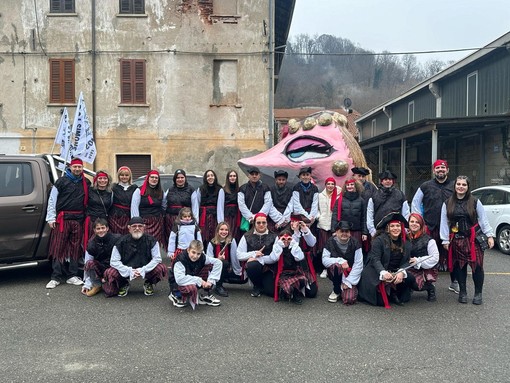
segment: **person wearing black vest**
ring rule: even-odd
[[[406,240],[405,229],[408,225],[407,221],[399,212],[392,212],[385,216],[377,226],[378,233],[373,240],[368,263],[364,266],[358,286],[359,300],[373,305],[383,306],[390,309],[389,301],[399,305],[409,301],[411,296],[411,288],[415,282],[413,275],[406,272],[411,254],[411,246]]]
[[[442,204],[454,194],[454,180],[448,178],[449,169],[447,161],[439,159],[434,162],[432,167],[434,178],[421,184],[415,193],[411,205],[411,212],[421,214],[425,220],[426,226],[431,237],[436,241],[439,252],[439,260],[438,267],[440,271],[445,271],[449,268],[447,264],[448,252],[442,247],[439,231]],[[451,284],[449,290],[458,294],[459,287],[454,275],[450,273]]]
[[[215,307],[220,305],[220,300],[214,297],[209,291],[213,289],[220,278],[222,270],[222,263],[219,259],[208,257],[203,251],[203,243],[197,240],[192,240],[187,250],[180,253],[173,264],[169,274],[169,282],[170,286],[176,285],[178,290],[182,294],[179,299],[172,290],[169,297],[175,307],[185,307],[189,302],[194,310],[197,304],[203,305],[207,305]],[[198,294],[199,288],[203,289],[204,293]]]
[[[328,239],[322,254],[322,261],[324,266],[327,270],[327,275],[333,284],[333,292],[328,296],[328,301],[333,303],[337,302],[340,297],[345,305],[350,305],[356,303],[358,292],[357,287],[363,268],[363,256],[360,243],[354,238],[352,238],[350,232],[351,224],[347,221],[342,221],[338,222],[335,228],[335,235]]]
[[[302,220],[313,225],[316,219],[319,215],[319,192],[317,186],[312,183],[311,179],[312,167],[304,167],[299,170],[298,176],[300,180],[293,188],[292,200],[293,206],[293,216],[299,216],[300,214]]]
[[[255,226],[242,237],[237,248],[237,256],[240,262],[246,261],[246,272],[253,285],[251,296],[258,297],[263,293],[269,296],[274,296],[274,291],[275,267],[274,263],[266,265],[266,261],[270,262],[270,257],[277,235],[267,230],[267,216],[263,213],[257,213],[254,217]]]
[[[81,248],[83,236],[83,223],[85,216],[85,212],[88,201],[88,191],[90,183],[83,175],[83,160],[75,158],[71,162],[63,176],[56,181],[51,190],[48,202],[46,221],[52,230],[51,232],[48,253],[48,257],[52,264],[52,272],[51,279],[46,286],[47,289],[53,289],[64,281],[69,284],[82,285],[83,281],[78,275],[78,261],[84,255]]]
[[[238,204],[239,180],[238,173],[234,170],[230,170],[226,175],[225,183],[220,193],[219,198],[224,200],[224,216],[223,220],[219,220],[219,222],[223,221],[229,224],[231,236],[238,242],[243,234],[240,229],[241,215]]]
[[[131,204],[131,217],[141,217],[144,222],[144,227],[145,233],[154,237],[166,251],[166,241],[164,225],[164,213],[166,209],[166,200],[162,188],[159,172],[156,170],[150,170],[147,175],[142,186],[134,191]]]
[[[372,196],[374,192],[379,188],[373,183],[367,180],[367,176],[370,175],[370,171],[368,168],[360,167],[355,167],[351,169],[353,174],[353,178],[360,182],[363,188],[361,195],[363,199],[367,202]]]
[[[104,274],[105,283],[103,283],[103,289],[107,297],[118,295],[121,297],[127,296],[130,285],[130,281],[140,278],[144,279],[144,294],[151,297],[154,293],[154,285],[158,283],[161,279],[166,278],[167,272],[166,266],[161,263],[160,247],[158,241],[152,236],[145,233],[145,227],[144,220],[140,217],[132,217],[128,224],[129,234],[121,237],[117,242],[113,248],[110,263],[111,267],[106,270]]]
[[[123,235],[128,234],[127,225],[130,219],[131,202],[134,191],[139,187],[135,184],[132,184],[132,174],[130,168],[126,166],[122,166],[118,169],[117,176],[118,182],[114,184],[112,188],[113,198],[113,203],[109,217],[110,232]]]
[[[280,234],[273,247],[273,251],[270,257],[272,262],[277,264],[277,269],[274,286],[274,301],[277,302],[280,298],[287,299],[296,304],[301,305],[305,287],[307,283],[307,279],[300,265],[304,259],[304,254],[299,245],[299,242],[294,240],[292,234],[289,229],[284,229]]]
[[[110,261],[113,248],[116,242],[120,239],[121,235],[110,232],[107,220],[103,218],[97,218],[93,224],[93,228],[95,236],[88,242],[88,246],[85,254],[84,273],[84,285],[81,292],[88,297],[95,295],[101,291],[103,276],[106,269],[110,267]]]
[[[414,276],[416,283],[412,286],[413,290],[420,291],[426,290],[428,294],[427,299],[430,303],[436,301],[435,287],[433,283],[437,281],[438,271],[436,267],[439,257],[439,253],[436,242],[426,232],[426,228],[424,220],[418,213],[411,213],[409,219],[409,232],[407,238],[411,245],[411,257],[409,262],[413,267],[407,271]]]
[[[367,228],[370,235],[374,237],[376,233],[376,227],[383,218],[384,217],[391,212],[400,212],[406,220],[410,212],[408,203],[403,192],[396,188],[395,182],[397,178],[395,174],[388,170],[387,170],[379,174],[380,184],[380,188],[373,193],[372,197],[368,200],[367,207]]]
[[[476,239],[479,230],[488,237],[487,242],[488,248],[492,248],[494,244],[494,235],[493,230],[488,221],[482,203],[471,195],[469,178],[465,176],[458,176],[455,181],[455,193],[443,204],[441,212],[440,235],[444,247],[448,252],[448,264],[449,270],[454,272],[459,284],[459,292],[458,303],[467,303],[467,265],[471,267],[475,291],[472,303],[476,305],[482,304],[482,292],[484,280],[484,271],[483,267],[484,251]]]
[[[203,174],[203,183],[197,191],[197,201],[199,208],[199,225],[201,232],[203,243],[205,247],[214,236],[214,232],[218,223],[224,220],[224,194],[222,191],[220,199],[220,192],[222,189],[218,182],[217,176],[214,171],[209,169]]]
[[[103,170],[99,170],[94,177],[92,185],[89,188],[87,209],[86,210],[86,217],[84,225],[84,247],[86,250],[88,241],[94,234],[93,223],[99,218],[108,219],[113,202],[113,195],[111,189],[111,178],[107,172]]]
[[[272,205],[269,213],[268,228],[270,231],[274,231],[287,225],[290,221],[290,217],[293,209],[292,200],[292,188],[287,185],[288,173],[282,170],[274,171],[275,183],[270,189],[272,200]]]
[[[182,169],[178,169],[174,172],[173,181],[173,186],[169,187],[164,196],[166,201],[165,224],[165,235],[167,239],[173,229],[173,225],[178,216],[181,209],[185,207],[190,208],[195,219],[198,220],[199,213],[198,211],[197,194],[193,187],[188,184],[186,176],[186,172]]]
[[[253,225],[254,216],[258,213],[269,214],[272,204],[272,199],[270,190],[268,186],[260,181],[260,170],[256,167],[252,167],[247,170],[249,181],[241,186],[238,193],[238,205],[242,216]]]

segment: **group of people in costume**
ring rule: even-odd
[[[106,171],[98,171],[91,184],[84,176],[82,161],[75,158],[51,190],[46,220],[52,229],[49,251],[53,274],[46,287],[51,290],[63,282],[82,286],[82,293],[90,297],[103,290],[106,296],[127,296],[131,280],[143,279],[144,295],[154,295],[154,284],[168,277],[170,302],[176,307],[203,305],[218,306],[220,301],[214,294],[224,297],[229,295],[225,285],[251,283],[251,297],[265,295],[299,304],[306,298],[316,297],[318,290],[317,277],[328,278],[333,286],[327,301],[354,304],[359,300],[387,307],[392,303],[400,305],[410,300],[412,291],[427,291],[427,301],[436,301],[435,283],[440,265],[446,265],[451,272],[451,290],[459,294],[459,302],[467,303],[467,266],[471,266],[475,288],[473,304],[482,304],[483,272],[483,249],[478,239],[481,233],[486,234],[488,248],[494,246],[493,233],[480,202],[470,195],[469,178],[462,176],[449,180],[447,161],[437,160],[433,165],[434,179],[423,183],[416,193],[410,208],[404,193],[395,186],[396,175],[387,170],[379,174],[379,187],[368,181],[369,169],[356,167],[340,188],[334,178],[327,178],[322,192],[312,181],[312,168],[301,167],[296,185],[288,186],[288,172],[276,170],[274,186],[261,183],[259,168],[247,168],[248,182],[239,186],[238,174],[233,170],[227,173],[225,183],[221,187],[214,170],[204,172],[202,187],[195,191],[186,181],[186,172],[181,169],[175,170],[172,187],[162,190],[159,172],[150,170],[141,188],[133,184],[129,167],[119,168],[115,185]],[[78,264],[84,256],[84,281],[78,276]],[[168,266],[163,263],[161,253],[168,255]]]

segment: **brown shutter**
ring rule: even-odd
[[[132,81],[131,70],[132,65],[131,60],[121,60],[121,103],[133,103]]]
[[[145,104],[146,102],[146,92],[145,94],[146,86],[145,64],[145,60],[134,60],[134,80],[135,98],[134,103],[138,103]]]
[[[50,59],[50,103],[60,103],[61,98],[60,85],[60,68],[61,64],[60,60],[56,60]]]
[[[62,103],[75,103],[75,92],[74,85],[75,81],[74,74],[74,60],[63,60],[63,98]]]

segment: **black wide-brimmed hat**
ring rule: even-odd
[[[335,231],[338,230],[351,230],[351,226],[352,226],[350,222],[346,221],[339,221],[335,227]]]
[[[363,176],[367,176],[370,174],[370,170],[366,168],[362,167],[355,167],[351,169],[351,170],[353,174],[358,174]]]
[[[278,170],[274,172],[274,178],[276,178],[280,176],[285,176],[283,177],[288,178],[288,172],[287,172],[283,170]]]
[[[299,176],[304,173],[312,173],[312,168],[310,167],[301,167],[299,170],[298,176]]]
[[[391,179],[396,180],[397,178],[397,176],[395,174],[388,170],[382,171],[384,172],[379,173],[379,179]]]
[[[402,223],[403,223],[406,228],[408,227],[408,222],[403,215],[398,212],[390,212],[390,213],[384,216],[378,224],[377,223],[376,229],[384,229],[390,222],[394,221],[398,221]]]

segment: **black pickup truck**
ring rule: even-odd
[[[45,220],[49,193],[54,182],[62,173],[57,167],[60,158],[52,155],[0,155],[0,269],[4,269],[38,265],[41,262],[46,261],[50,233],[50,229]]]

